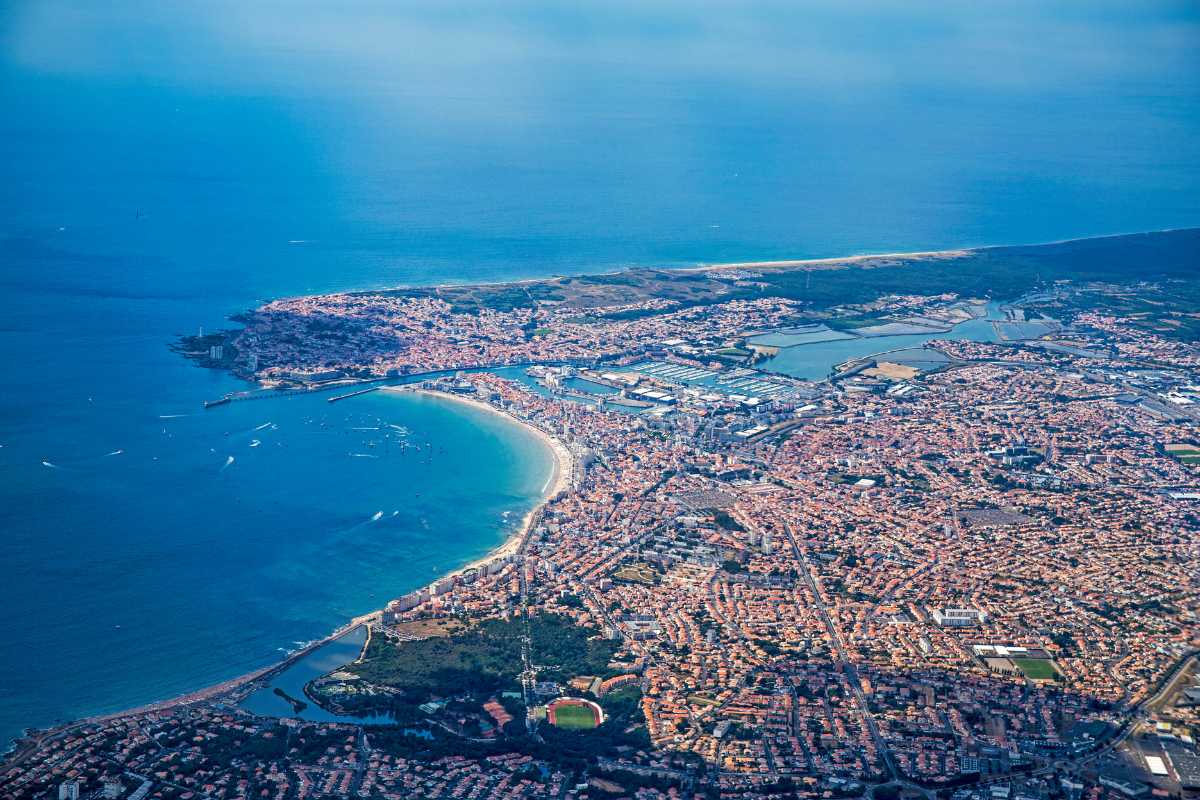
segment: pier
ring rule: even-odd
[[[232,402],[275,398],[321,392],[367,383],[378,383],[391,379],[387,377],[367,380],[351,381],[340,381],[333,384],[297,389],[279,391],[271,390],[254,393],[247,393],[240,396],[236,394],[228,394],[217,400],[204,402],[205,408],[221,405]],[[332,398],[331,401],[380,388],[376,386],[367,389]]]
[[[332,403],[337,401],[343,399],[375,391],[382,387],[374,386],[369,388],[334,397],[328,398],[327,402]]]

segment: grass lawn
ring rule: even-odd
[[[553,723],[556,727],[564,729],[590,729],[596,727],[596,719],[594,709],[584,705],[576,705],[560,704],[553,707]]]
[[[397,624],[392,626],[394,630],[413,635],[424,637],[443,637],[466,630],[468,626],[459,619],[452,617],[447,617],[442,619],[430,620],[416,620]]]
[[[1182,463],[1190,465],[1200,463],[1200,450],[1194,446],[1189,444],[1167,444],[1164,448],[1167,455],[1176,459]]]
[[[1038,680],[1057,679],[1058,675],[1050,661],[1039,659],[1013,659],[1013,661],[1024,674],[1031,679]]]
[[[613,577],[619,579],[636,582],[652,586],[658,582],[658,575],[654,570],[643,566],[631,566],[615,573]]]

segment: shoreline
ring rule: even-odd
[[[874,253],[832,257],[749,262],[698,263],[694,266],[641,264],[592,272],[584,272],[563,277],[578,277],[596,275],[614,275],[643,270],[683,273],[738,268],[780,268],[808,266],[812,269],[832,269],[874,259],[903,258],[929,260],[946,260],[994,250],[1063,246],[1086,242],[1159,234],[1177,233],[1197,229],[1188,227],[1125,232],[1072,238],[1042,242],[979,245],[966,247],[952,247],[944,250]],[[516,280],[429,284],[400,284],[352,291],[320,293],[301,297],[319,297],[343,294],[358,295],[386,291],[460,289],[478,287],[526,286],[557,279],[552,277],[528,278]]]
[[[214,685],[130,709],[90,716],[48,729],[27,729],[28,734],[7,743],[9,748],[0,754],[0,764],[9,767],[20,762],[46,740],[62,736],[80,727],[125,716],[159,712],[209,701],[218,701],[256,682],[269,680],[333,641],[364,625],[369,626],[378,621],[384,609],[380,608],[355,617],[331,633],[287,655],[279,662]],[[403,385],[379,387],[379,391],[417,393],[466,404],[480,410],[501,416],[534,434],[549,450],[553,459],[553,473],[539,501],[525,516],[519,529],[484,555],[442,576],[452,577],[496,558],[519,553],[532,531],[535,518],[548,499],[557,495],[568,487],[571,470],[570,454],[562,443],[528,421],[518,419],[482,401],[450,394]],[[233,703],[231,710],[237,713],[250,713],[241,711]]]
[[[9,742],[9,748],[0,755],[0,766],[10,768],[19,764],[46,741],[52,741],[82,727],[123,717],[161,712],[211,701],[218,701],[258,681],[266,681],[285,671],[324,646],[369,622],[370,614],[357,617],[323,638],[318,639],[287,655],[278,663],[208,687],[129,709],[89,716],[47,729],[26,728],[24,735]],[[250,714],[234,706],[225,708],[231,712]]]
[[[1194,230],[1191,226],[1150,231],[1130,232],[1064,239],[1046,242],[1019,244],[999,244],[954,248],[943,250],[872,254],[814,259],[805,259],[753,262],[719,263],[705,264],[695,270],[746,268],[767,268],[807,267],[811,269],[834,268],[848,266],[875,259],[914,259],[927,261],[938,260],[949,260],[989,251],[1073,245],[1086,242],[1141,236],[1151,233],[1173,233]]]
[[[547,485],[549,490],[525,516],[518,531],[510,534],[507,540],[479,558],[453,571],[447,573],[442,577],[453,577],[498,557],[515,554],[519,552],[532,530],[532,524],[538,512],[550,498],[567,489],[572,468],[570,454],[562,443],[528,421],[518,419],[482,401],[447,393],[418,388],[406,385],[380,387],[379,391],[421,394],[457,402],[497,415],[526,429],[543,442],[552,455],[554,462],[554,471]]]
[[[131,709],[97,714],[59,726],[42,730],[32,729],[13,743],[13,749],[0,756],[7,764],[10,755],[27,747],[30,741],[58,736],[67,731],[100,721],[131,715],[160,712],[201,703],[221,701],[236,694],[255,682],[268,680],[329,643],[361,626],[379,622],[381,610],[377,609],[353,619],[333,632],[284,656],[279,662],[217,684],[139,706]],[[451,577],[494,558],[521,553],[528,543],[538,515],[549,499],[565,489],[571,479],[573,459],[564,444],[529,420],[520,419],[481,400],[402,385],[378,387],[382,391],[402,391],[421,392],[473,405],[482,410],[505,416],[528,429],[549,447],[554,457],[554,471],[541,499],[507,538],[483,556],[440,577]],[[837,258],[767,262],[745,262],[733,264],[706,264],[696,268],[670,268],[682,271],[701,271],[742,267],[785,268],[792,266],[809,266],[815,269],[897,258],[926,260],[949,259],[988,250],[1044,247],[1132,237],[1147,234],[1113,234],[1108,236],[1073,239],[1039,245],[999,245],[953,250],[852,256]],[[455,366],[404,375],[403,379],[455,371]],[[494,370],[507,365],[493,364],[466,368],[473,372]],[[514,282],[499,282],[492,284],[443,284],[443,286],[504,286]],[[237,399],[280,396],[291,392],[264,393]],[[360,292],[345,292],[314,296],[369,294],[373,289]],[[896,352],[893,348],[866,356],[870,358]],[[547,279],[530,279],[517,284],[539,283]],[[932,332],[935,337],[947,332]],[[247,713],[235,708],[235,713]]]
[[[822,269],[833,269],[852,266],[875,259],[886,259],[897,258],[931,260],[949,260],[962,257],[985,248],[969,248],[949,250],[899,253],[873,254],[819,259],[791,260],[756,262],[739,262],[707,264],[695,270],[700,271],[746,268],[764,269],[807,268],[811,270]]]

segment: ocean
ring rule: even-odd
[[[226,316],[276,297],[398,285],[507,280],[628,268],[1017,244],[1200,225],[1197,12],[1195,3],[833,3],[427,2],[11,0],[0,15],[0,323],[0,741],[26,728],[163,699],[275,663],[285,652],[491,548],[538,499],[550,462],[533,440],[504,421],[443,403],[376,394],[328,405],[323,396],[239,403],[203,413],[202,402],[242,386],[236,379],[186,362],[168,349],[177,335],[227,326]],[[349,430],[373,418],[437,445],[431,464],[379,451],[378,432]]]

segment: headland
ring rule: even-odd
[[[442,773],[426,795],[498,798],[525,779],[529,793],[562,796],[573,778],[627,790],[643,779],[709,796],[783,795],[859,797],[884,784],[916,796],[974,786],[999,775],[1031,792],[1057,773],[1111,780],[1108,755],[1133,768],[1151,732],[1180,765],[1199,758],[1192,741],[1164,739],[1162,725],[1200,726],[1188,690],[1200,690],[1200,591],[1195,584],[1200,352],[1197,231],[1184,231],[1037,246],[897,257],[824,269],[721,267],[657,279],[648,273],[556,279],[534,285],[389,290],[276,301],[245,315],[234,360],[257,355],[256,375],[269,385],[319,387],[324,381],[412,377],[414,386],[505,415],[533,429],[556,453],[554,491],[497,554],[356,621],[373,626],[362,660],[321,680],[340,707],[395,713],[408,727],[254,719],[230,706],[247,682],[147,711],[87,722],[45,736],[2,774],[17,798],[49,790],[68,767],[92,783],[130,773],[168,795],[217,797],[241,779],[249,793],[314,795],[313,785],[343,787],[359,796],[401,796],[435,759]],[[771,369],[753,343],[768,335],[777,350],[837,338],[912,335],[934,337],[907,351],[883,345],[822,381],[799,380]],[[998,342],[937,338],[937,332],[978,321],[988,302],[999,309]],[[565,739],[547,709],[562,695],[601,709]],[[549,397],[488,370],[532,364]],[[406,629],[451,620],[444,642],[417,641]],[[576,377],[617,392],[606,396],[569,383]],[[1146,778],[1164,793],[1178,774]],[[188,758],[203,774],[172,770]]]

